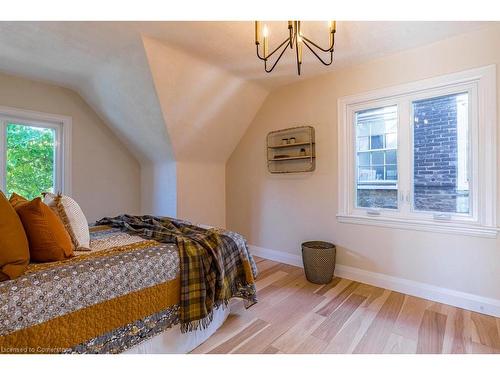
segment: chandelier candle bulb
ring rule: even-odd
[[[264,58],[266,58],[268,57],[269,49],[269,37],[267,25],[264,25],[263,32],[263,37],[264,37],[263,41],[264,47]]]
[[[302,62],[302,39],[299,35],[297,39],[298,43],[297,45],[298,51],[298,61],[300,65]]]
[[[260,21],[255,21],[255,44],[260,44]]]
[[[333,35],[335,32],[335,21],[331,21],[329,22],[330,24],[330,49],[333,48]]]
[[[292,50],[293,48],[293,21],[288,21],[289,39],[289,45]]]

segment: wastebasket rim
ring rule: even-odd
[[[321,249],[327,249],[335,247],[335,245],[329,242],[323,241],[309,241],[302,243],[302,247],[314,248]]]

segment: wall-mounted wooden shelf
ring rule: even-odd
[[[268,169],[270,173],[291,173],[310,172],[315,170],[315,139],[314,128],[311,126],[302,126],[300,127],[288,128],[268,133],[267,138],[267,159]]]
[[[282,161],[293,160],[306,159],[310,159],[311,157],[310,155],[305,155],[303,156],[295,156],[279,158],[270,159],[267,161]],[[311,156],[313,157],[311,158],[315,158],[315,156]]]
[[[310,145],[310,142],[299,142],[301,143],[288,144],[284,145],[268,146],[269,148],[276,149],[286,148],[297,147],[301,146]]]

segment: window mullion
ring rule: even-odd
[[[410,107],[408,99],[404,98],[398,102],[399,113],[398,144],[398,173],[399,177],[398,186],[399,209],[402,216],[409,216],[411,209],[411,172],[413,169],[411,161],[411,134]]]

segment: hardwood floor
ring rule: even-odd
[[[330,284],[322,286],[307,282],[302,269],[255,257],[260,272],[257,282],[259,303],[245,310],[241,301],[234,301],[231,306],[231,313],[224,325],[208,340],[192,353],[391,353],[500,353],[500,319],[345,279],[334,278]]]

